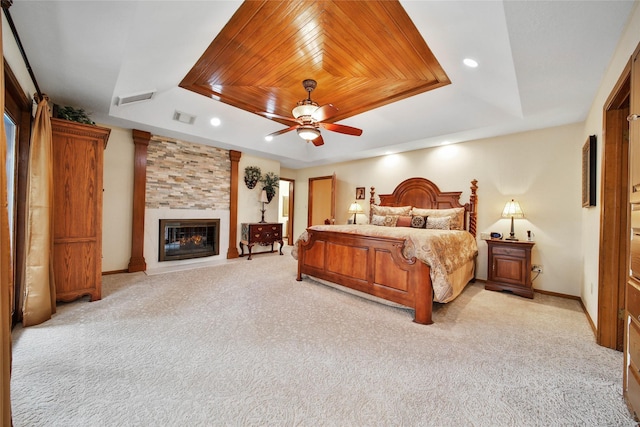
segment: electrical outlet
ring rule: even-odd
[[[533,265],[532,266],[532,271],[535,272],[539,273],[543,273],[543,269],[542,265],[539,265],[535,264]]]
[[[488,232],[481,232],[480,234],[480,238],[483,240],[490,240],[491,238],[490,233]]]

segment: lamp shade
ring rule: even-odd
[[[305,100],[298,102],[298,104],[292,111],[293,116],[296,118],[307,116],[311,116],[318,108],[318,104],[312,101]]]
[[[351,204],[349,208],[348,213],[351,214],[363,213],[364,211],[360,204],[356,202],[355,202]]]
[[[518,202],[513,199],[511,201],[506,203],[501,216],[504,218],[511,218],[510,236],[505,239],[508,240],[515,241],[519,240],[515,237],[514,226],[514,218],[524,218],[524,213],[521,208]]]
[[[513,199],[506,203],[501,216],[504,218],[523,218],[525,217],[524,213],[521,208],[519,203]]]
[[[262,190],[261,194],[260,199],[259,201],[265,203],[269,203],[269,201],[267,195],[266,190]]]

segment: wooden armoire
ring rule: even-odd
[[[101,299],[102,272],[102,211],[103,189],[103,156],[111,129],[52,118],[53,149],[54,231],[54,276],[57,301],[69,301],[88,295],[92,301]]]

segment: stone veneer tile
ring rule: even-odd
[[[149,143],[147,157],[146,184],[146,208],[199,209],[205,209],[226,210],[230,209],[230,182],[231,164],[227,150],[205,145],[181,141],[165,139],[154,136]]]

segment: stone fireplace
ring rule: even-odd
[[[159,224],[158,255],[158,262],[207,257],[218,255],[220,250],[220,219],[160,219]]]

